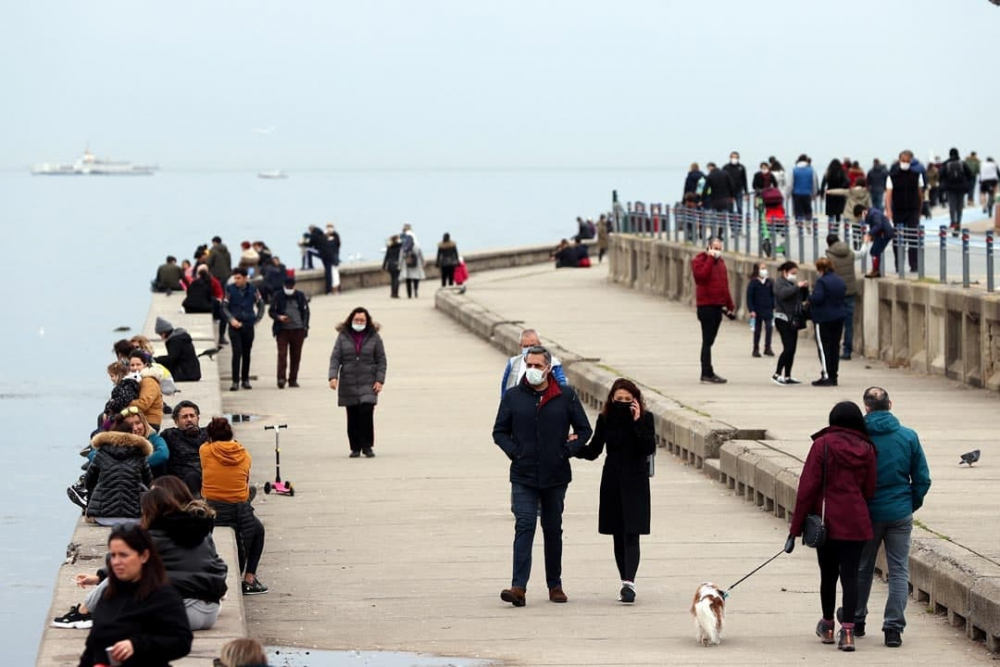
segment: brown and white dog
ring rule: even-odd
[[[697,633],[696,638],[702,646],[716,645],[721,642],[725,613],[725,597],[724,592],[711,582],[701,584],[695,594],[690,612],[694,616]]]

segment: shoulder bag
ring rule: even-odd
[[[813,548],[819,548],[825,544],[827,537],[827,532],[825,524],[825,500],[826,466],[827,451],[826,444],[824,444],[822,475],[822,497],[821,514],[817,515],[813,513],[808,514],[805,520],[803,527],[802,541],[803,545]]]

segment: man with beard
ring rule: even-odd
[[[198,405],[191,401],[183,400],[174,407],[172,415],[175,427],[166,429],[160,434],[166,442],[170,453],[167,463],[167,473],[178,477],[184,481],[195,496],[200,495],[202,475],[201,463],[199,449],[209,439],[206,430],[199,427],[200,411]]]

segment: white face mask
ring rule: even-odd
[[[544,381],[545,373],[542,369],[532,368],[527,368],[525,375],[528,382],[533,386],[540,385]]]
[[[292,296],[295,292],[294,288],[284,288],[283,291],[286,296]]]
[[[795,273],[791,273],[789,274],[788,275],[788,280],[795,282],[797,278],[797,274]]]
[[[761,269],[759,273],[760,277],[760,278],[765,279],[768,277],[768,270],[766,269]]]
[[[737,158],[731,158],[730,161],[731,164],[736,165],[739,163],[739,159]]]
[[[900,169],[904,171],[908,171],[912,165],[908,162],[900,162],[899,165]]]
[[[367,328],[367,324],[362,324],[352,323],[352,329],[356,332],[363,332]]]
[[[766,175],[770,172],[769,168],[761,168],[761,173],[765,175]]]
[[[711,256],[715,258],[719,258],[721,256],[722,252],[721,250],[717,249],[711,249],[708,251]]]

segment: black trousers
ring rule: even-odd
[[[838,379],[839,367],[839,346],[843,330],[843,319],[829,322],[817,323],[815,327],[815,335],[822,376],[835,381]]]
[[[442,287],[455,284],[454,277],[456,266],[443,266],[440,268],[441,276],[441,283]]]
[[[399,295],[399,278],[400,272],[399,268],[394,270],[389,270],[390,278],[390,294],[392,298],[397,298]]]
[[[753,335],[753,350],[758,352],[762,329],[765,331],[765,350],[771,350],[772,346],[772,322],[770,317],[764,318],[758,316],[755,320],[755,325]]]
[[[251,324],[244,324],[239,328],[230,327],[230,337],[232,357],[232,382],[248,382],[250,375],[251,350],[253,345],[255,327]]]
[[[780,337],[783,348],[781,353],[778,359],[775,374],[781,377],[791,377],[792,367],[797,348],[798,338],[798,331],[792,323],[781,319],[776,319],[774,323]]]
[[[613,537],[615,557],[621,580],[625,581],[634,582],[640,559],[640,534],[629,534],[615,533]]]
[[[855,613],[858,597],[858,572],[864,541],[855,541],[829,540],[823,546],[817,549],[817,554],[821,576],[821,585],[820,592],[823,619],[833,621],[836,605],[836,586],[839,578],[842,590],[843,623],[854,623]]]
[[[917,234],[920,223],[920,211],[902,213],[894,211],[894,224],[897,230],[893,242],[893,247],[897,270],[903,261],[901,248],[904,237],[907,248],[907,261],[910,272],[916,272],[918,268]]]
[[[255,515],[252,505],[248,502],[233,503],[211,500],[207,500],[208,505],[216,512],[215,526],[231,527],[235,531],[238,550],[238,560],[241,573],[256,574],[265,543],[265,529],[263,524]]]
[[[718,305],[710,306],[697,306],[697,313],[698,319],[701,325],[702,338],[701,357],[700,355],[702,377],[710,377],[714,375],[711,354],[711,348],[716,338],[722,319],[722,313],[723,307]]]
[[[347,433],[351,451],[360,451],[374,446],[374,429],[373,416],[375,404],[360,404],[346,407],[347,415]]]
[[[418,297],[418,292],[420,280],[407,278],[405,281],[408,298]]]

